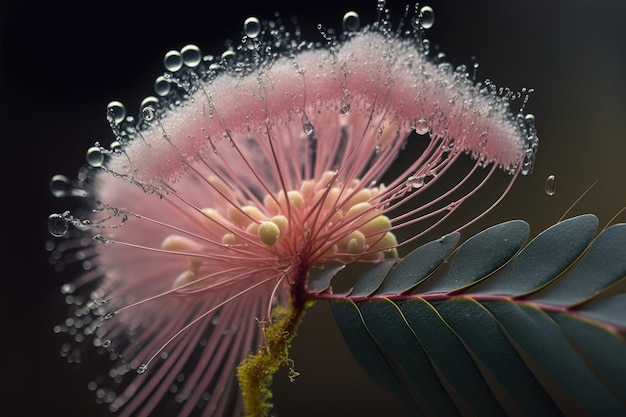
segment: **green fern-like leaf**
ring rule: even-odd
[[[331,279],[339,270],[328,272],[315,286],[316,297],[331,300],[332,312],[347,344],[357,360],[373,378],[397,394],[413,416],[565,415],[616,416],[626,415],[626,344],[622,333],[626,330],[626,294],[607,296],[607,289],[626,277],[626,224],[612,225],[595,237],[598,221],[594,215],[584,215],[563,221],[546,230],[524,246],[529,234],[528,224],[518,220],[496,225],[470,238],[451,256],[459,240],[459,234],[450,235],[420,247],[399,262],[385,262],[373,267],[361,276],[348,294],[333,294],[329,289]]]

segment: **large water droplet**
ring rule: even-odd
[[[107,118],[111,119],[116,125],[122,122],[126,116],[126,111],[125,107],[121,102],[117,101],[111,101],[107,106]]]
[[[171,84],[168,78],[167,78],[163,76],[160,76],[155,80],[154,89],[157,95],[161,96],[165,96],[170,92],[171,88]]]
[[[248,17],[244,22],[244,34],[250,38],[256,38],[260,34],[261,30],[261,24],[258,18],[254,17]]]
[[[105,156],[101,148],[97,146],[93,146],[88,149],[86,153],[86,157],[87,163],[91,166],[95,168],[101,167],[104,162]]]
[[[416,133],[420,135],[424,135],[428,133],[430,129],[430,126],[427,120],[423,118],[421,118],[416,122],[415,129]]]
[[[69,229],[69,225],[62,215],[54,213],[56,214],[51,214],[48,218],[48,229],[50,234],[55,237],[62,237],[67,233]]]
[[[191,44],[187,45],[181,49],[181,53],[183,62],[185,66],[192,68],[198,66],[202,60],[201,49],[195,45]]]
[[[179,51],[171,50],[165,54],[163,61],[165,67],[168,71],[175,72],[181,69],[183,65],[183,60],[182,56]]]
[[[358,30],[360,26],[360,17],[355,11],[351,11],[346,13],[343,17],[342,24],[343,30],[347,32],[353,32]]]
[[[145,373],[147,369],[147,365],[145,364],[141,364],[137,369],[137,373],[140,374],[141,374]]]
[[[72,188],[70,180],[66,177],[62,175],[55,175],[51,178],[49,186],[51,193],[56,197],[64,197],[72,194]]]
[[[554,175],[549,175],[546,180],[545,187],[545,191],[547,195],[551,196],[555,194],[556,190],[556,179]]]
[[[435,17],[434,14],[434,10],[429,6],[423,6],[419,12],[418,18],[420,26],[425,29],[429,29],[433,26]]]

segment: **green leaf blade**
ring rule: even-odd
[[[395,295],[403,293],[409,290],[418,284],[434,271],[450,254],[457,244],[460,238],[460,233],[453,233],[419,247],[408,255],[396,265],[376,292],[377,295]]]
[[[395,304],[385,299],[357,304],[366,323],[374,338],[380,341],[381,348],[396,360],[401,368],[403,373],[416,392],[420,394],[420,399],[424,403],[420,408],[428,410],[428,415],[438,416],[443,415],[460,415],[454,406],[437,376],[427,354],[409,326],[405,325],[389,326],[390,322],[400,323],[404,321],[401,311]]]
[[[388,359],[380,349],[368,330],[356,305],[350,301],[332,301],[331,306],[332,314],[352,354],[373,380],[391,389],[399,398],[413,416],[429,415],[424,413],[416,403],[415,398],[410,392],[391,366]]]
[[[533,301],[558,306],[567,306],[577,304],[585,301],[626,276],[626,224],[617,224],[608,228],[593,242],[585,256],[572,272],[553,283],[538,297],[533,297]]]
[[[531,228],[526,222],[519,220],[514,220],[493,226],[475,235],[462,244],[451,263],[448,273],[441,280],[428,280],[418,288],[421,294],[428,293],[445,293],[458,290],[472,284],[497,270],[517,253],[527,239]]]
[[[478,284],[469,290],[474,294],[490,294],[510,296],[516,296],[534,291],[555,278],[575,261],[585,249],[593,237],[598,226],[598,219],[592,215],[584,215],[560,222],[545,230],[529,243],[515,259],[502,270]],[[558,251],[553,250],[558,247]]]
[[[398,303],[403,315],[434,365],[440,370],[442,377],[446,379],[451,398],[455,401],[461,410],[468,409],[468,414],[480,416],[487,415],[491,416],[504,415],[504,411],[496,400],[475,363],[459,340],[430,304],[419,298],[415,298]]]
[[[626,408],[600,383],[584,361],[564,337],[559,328],[546,314],[537,309],[509,302],[496,301],[483,303],[494,316],[502,326],[506,333],[532,361],[562,388],[565,394],[559,393],[553,397],[567,397],[558,403],[562,406],[577,404],[586,415],[602,415],[611,416],[626,415]]]
[[[540,384],[502,332],[495,318],[479,303],[469,298],[457,298],[433,303],[437,310],[482,365],[488,370],[492,377],[508,395],[508,401],[514,405],[507,407],[503,403],[510,415],[544,416],[557,416],[562,415],[561,411]],[[501,401],[506,402],[507,398]]]
[[[602,381],[606,381],[606,385],[614,394],[622,404],[626,406],[626,345],[617,334],[599,326],[574,317],[568,314],[559,313],[551,315],[561,328],[577,347],[584,352],[586,360],[593,364],[594,368]]]

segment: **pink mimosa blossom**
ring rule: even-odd
[[[91,301],[78,309],[78,316],[101,315],[87,329],[97,335],[96,344],[107,347],[122,362],[110,371],[113,390],[105,392],[110,408],[126,415],[148,415],[171,392],[179,407],[178,415],[189,415],[203,405],[204,415],[241,415],[234,370],[240,361],[263,344],[263,328],[274,306],[306,301],[308,271],[328,263],[377,262],[387,257],[398,257],[398,245],[418,238],[449,216],[500,168],[509,173],[511,181],[496,202],[503,197],[518,174],[530,170],[537,142],[531,118],[510,112],[510,96],[499,94],[490,85],[475,84],[465,72],[452,70],[448,64],[433,62],[417,37],[401,37],[375,26],[345,35],[345,39],[328,47],[293,46],[285,36],[279,59],[265,54],[264,31],[247,38],[257,46],[246,52],[243,47],[200,71],[192,61],[168,72],[162,80],[174,91],[157,102],[148,100],[137,122],[130,123],[112,109],[110,116],[117,142],[115,151],[106,151],[98,145],[90,150],[93,210],[83,221],[67,213],[52,220],[72,223],[95,237],[96,266],[73,285],[91,289]],[[439,181],[458,159],[475,160],[460,182]],[[400,171],[393,164],[408,149],[407,140],[424,144]],[[426,190],[437,195],[425,205],[406,204]],[[398,230],[407,228],[414,236],[398,243]],[[385,184],[382,178],[393,165],[398,174]]]

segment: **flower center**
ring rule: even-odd
[[[220,211],[214,208],[203,208],[204,221],[209,233],[223,253],[230,251],[249,260],[267,261],[268,257],[279,265],[281,260],[292,260],[295,256],[305,260],[310,266],[319,265],[329,262],[379,261],[387,257],[397,257],[397,240],[391,229],[391,221],[383,212],[382,204],[377,197],[384,189],[384,185],[363,187],[359,180],[353,180],[351,184],[338,184],[335,172],[328,171],[318,180],[304,180],[298,190],[266,194],[260,205],[229,205],[227,209]],[[188,268],[175,279],[174,288],[198,280],[198,272],[205,262],[211,261],[206,256],[216,252],[214,248],[203,249],[202,245],[191,239],[178,235],[170,235],[161,243],[164,250],[205,255],[198,257],[190,256]],[[214,181],[215,186],[220,187],[219,181]]]

